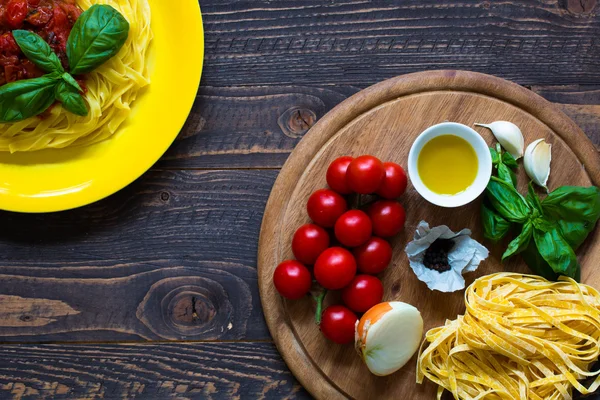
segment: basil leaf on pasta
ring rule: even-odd
[[[81,14],[74,25],[68,39],[66,50],[70,65],[70,72],[74,75],[89,73],[117,54],[127,39],[129,31],[129,24],[121,14],[111,6],[96,4]]]
[[[64,70],[60,60],[43,38],[32,32],[25,30],[13,30],[12,34],[16,42],[26,57],[38,67],[46,72],[63,72]]]
[[[50,107],[55,100],[54,89],[58,80],[55,75],[50,74],[38,78],[23,80],[9,83],[0,87],[0,122],[16,122],[40,114]]]
[[[55,89],[55,94],[56,100],[60,101],[65,109],[70,112],[80,116],[88,116],[88,109],[83,97],[79,92],[79,91],[70,85],[63,81],[58,83]]]
[[[83,90],[76,80],[68,73],[66,72],[62,74],[62,79],[67,83],[80,92],[83,92]]]

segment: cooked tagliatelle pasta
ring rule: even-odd
[[[15,152],[88,145],[105,139],[114,134],[130,113],[132,105],[138,96],[140,89],[149,84],[149,76],[147,58],[147,51],[152,39],[150,7],[147,0],[77,0],[77,5],[85,10],[95,4],[106,4],[112,6],[123,15],[130,25],[128,38],[118,54],[98,68],[85,76],[86,93],[85,98],[89,111],[88,116],[82,117],[66,111],[58,102],[41,117],[35,116],[19,122],[0,124],[0,151]]]
[[[455,399],[534,399],[571,399],[573,388],[584,394],[592,392],[600,385],[600,371],[589,371],[600,355],[600,295],[596,289],[567,278],[557,282],[551,282],[537,276],[508,273],[499,273],[479,278],[465,292],[466,311],[464,315],[428,332],[420,350],[417,366],[417,382],[422,383],[425,377],[439,385],[438,400],[445,389],[453,393]],[[589,377],[597,377],[587,388],[580,381]]]

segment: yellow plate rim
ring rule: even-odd
[[[204,33],[202,15],[199,2],[192,0],[186,0],[186,11],[192,10],[194,16],[188,16],[196,23],[186,26],[191,32],[185,42],[186,48],[190,55],[185,61],[190,72],[185,77],[186,85],[177,90],[178,100],[178,111],[176,117],[170,118],[168,133],[160,142],[158,146],[149,145],[149,151],[134,155],[135,161],[132,165],[127,163],[131,160],[119,160],[118,163],[123,167],[111,182],[109,174],[103,174],[101,183],[92,182],[96,171],[89,171],[91,183],[80,190],[69,190],[69,188],[58,190],[59,194],[50,196],[26,194],[0,188],[0,210],[25,213],[44,213],[70,210],[91,204],[103,199],[121,190],[139,178],[153,166],[165,153],[175,140],[186,122],[198,93],[203,68],[204,50]],[[33,158],[37,152],[27,153],[18,153],[18,157],[24,157]],[[113,137],[103,142],[88,147],[103,146],[108,142],[121,138]],[[67,151],[67,149],[50,149],[42,152],[56,152]],[[157,0],[151,0],[150,3],[154,21],[155,9],[152,8],[152,2]],[[119,135],[123,129],[121,126],[115,136]],[[36,170],[33,166],[30,174],[35,174]],[[131,112],[136,114],[136,103]],[[14,156],[3,154],[3,159]],[[25,168],[19,167],[26,176],[28,172],[23,172]],[[0,161],[1,167],[12,163],[5,164]],[[35,188],[31,185],[31,190],[35,193]],[[115,173],[114,167],[109,173]],[[168,74],[162,71],[163,77]]]

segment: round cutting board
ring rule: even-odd
[[[306,202],[312,191],[326,187],[325,172],[330,162],[342,155],[372,154],[385,161],[392,161],[406,167],[409,149],[417,136],[429,126],[446,121],[460,122],[472,127],[475,122],[486,123],[501,120],[513,121],[524,133],[526,144],[540,137],[553,144],[552,172],[549,183],[550,190],[563,185],[600,185],[600,157],[592,144],[575,123],[550,103],[532,92],[513,83],[483,74],[461,71],[431,71],[401,76],[370,87],[346,100],[321,119],[300,142],[285,164],[274,186],[266,208],[259,242],[258,269],[260,293],[266,321],[277,346],[290,369],[299,380],[315,397],[325,399],[348,398],[392,398],[404,395],[413,400],[435,398],[436,385],[428,381],[421,385],[415,383],[416,355],[403,368],[389,377],[377,377],[369,373],[351,345],[337,345],[325,339],[313,321],[315,304],[309,297],[296,301],[286,301],[279,296],[272,283],[272,272],[281,261],[292,258],[291,239],[295,229],[309,221],[306,211]],[[465,275],[467,286],[480,276],[501,271],[530,272],[518,256],[503,265],[499,260],[507,244],[493,245],[482,238],[479,200],[457,209],[445,209],[426,203],[409,183],[408,190],[400,200],[406,209],[407,219],[404,231],[392,239],[394,254],[391,265],[381,277],[385,288],[384,300],[398,300],[414,305],[422,313],[425,330],[438,326],[464,312],[463,291],[448,293],[430,291],[410,269],[404,248],[412,238],[418,222],[424,220],[435,226],[445,224],[455,231],[470,227],[474,238],[491,249],[490,257],[476,271]],[[582,267],[582,281],[600,289],[600,229],[596,229],[577,253]],[[519,185],[522,193],[526,192],[527,178],[521,165],[519,169]],[[494,142],[491,132],[482,128],[476,128],[490,145]],[[341,303],[339,294],[327,294],[327,304]]]

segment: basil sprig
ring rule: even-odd
[[[88,116],[88,108],[81,93],[82,89],[72,75],[87,74],[93,71],[119,52],[128,37],[129,24],[123,16],[110,5],[94,5],[82,13],[74,25],[67,41],[67,56],[71,72],[65,71],[58,57],[40,35],[26,30],[16,30],[12,33],[23,54],[33,63],[47,74],[38,78],[17,81],[0,86],[0,122],[16,122],[43,113],[56,101],[60,102],[66,110],[80,116]]]
[[[124,44],[128,36],[129,24],[121,14],[110,6],[94,5],[81,15],[74,25],[67,42],[67,54],[72,74],[85,74],[94,70],[116,54]]]
[[[596,187],[585,187],[563,186],[553,191],[542,201],[538,198],[530,182],[527,195],[523,197],[516,189],[516,174],[513,179],[511,172],[518,166],[515,160],[507,153],[503,153],[498,149],[491,149],[493,163],[498,173],[498,177],[493,176],[486,190],[486,194],[482,207],[482,218],[485,237],[493,241],[498,241],[507,235],[511,227],[520,227],[520,233],[511,241],[502,257],[502,261],[519,253],[534,273],[553,280],[563,275],[579,280],[580,276],[580,268],[575,252],[593,229],[600,217],[600,189]]]

